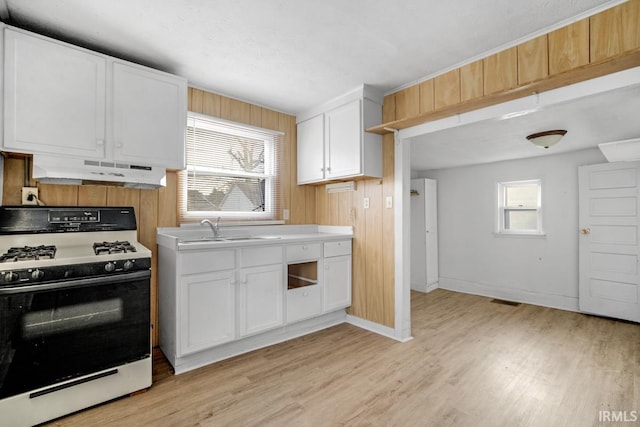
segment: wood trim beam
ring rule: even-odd
[[[399,130],[463,113],[502,103],[534,94],[544,92],[617,72],[640,66],[640,47],[629,52],[597,62],[588,64],[559,74],[554,75],[505,91],[485,96],[446,107],[440,110],[385,123],[366,129],[366,131],[384,135],[391,132],[385,128],[390,128]]]

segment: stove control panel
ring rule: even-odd
[[[16,285],[20,285],[32,283],[42,283],[64,281],[118,274],[123,274],[136,271],[148,270],[152,267],[150,258],[136,258],[134,259],[129,259],[106,261],[90,263],[54,266],[37,268],[11,269],[7,267],[15,267],[16,263],[6,263],[0,264],[0,286]]]

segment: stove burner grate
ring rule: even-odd
[[[30,260],[51,259],[55,258],[56,249],[57,249],[55,245],[41,245],[37,246],[12,247],[4,254],[0,255],[0,263],[9,262],[14,262]]]
[[[105,241],[101,242],[97,242],[93,243],[93,247],[95,255],[110,254],[119,253],[136,252],[136,248],[128,241],[118,241],[108,242]]]

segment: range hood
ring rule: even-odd
[[[43,183],[80,185],[84,183],[111,183],[121,185],[125,187],[150,189],[166,186],[166,169],[154,166],[138,165],[109,161],[87,160],[71,157],[33,154],[33,178]]]

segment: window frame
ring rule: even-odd
[[[496,235],[527,236],[544,236],[542,213],[542,179],[530,179],[517,181],[497,182],[497,194]],[[535,206],[531,205],[507,206],[505,205],[507,189],[520,186],[527,186],[533,184],[537,185],[537,202]],[[535,211],[537,220],[536,223],[536,229],[515,229],[505,228],[506,224],[506,213],[510,211]]]
[[[234,171],[209,167],[197,166],[189,164],[189,150],[187,147],[186,160],[186,168],[180,173],[184,175],[180,180],[182,194],[180,202],[180,216],[182,220],[193,221],[205,218],[219,217],[223,219],[250,220],[277,220],[277,206],[279,198],[277,181],[278,177],[278,140],[284,134],[280,132],[222,119],[189,111],[187,115],[187,124],[186,135],[190,132],[189,128],[194,126],[199,119],[201,125],[206,121],[206,129],[228,135],[260,140],[264,141],[264,173],[259,173],[244,171]],[[264,211],[253,212],[247,211],[221,211],[217,210],[205,211],[188,211],[188,191],[189,177],[196,174],[220,177],[243,178],[253,178],[264,179]]]

